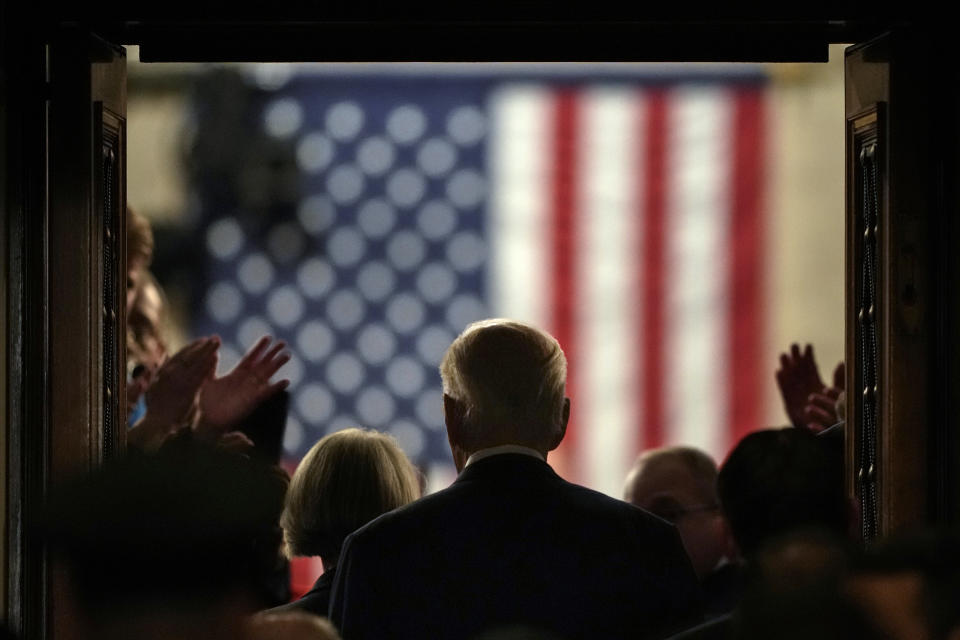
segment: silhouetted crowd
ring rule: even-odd
[[[424,496],[420,473],[390,436],[360,427],[336,432],[315,443],[291,477],[279,466],[278,426],[285,418],[284,381],[270,381],[288,357],[283,346],[265,335],[228,374],[216,375],[218,338],[200,338],[170,356],[162,333],[164,297],[148,270],[152,245],[148,225],[131,212],[128,268],[129,433],[127,455],[55,490],[38,528],[66,585],[62,599],[78,623],[78,637],[103,639],[240,638],[539,640],[674,638],[840,638],[945,639],[960,637],[960,573],[957,538],[949,531],[911,531],[867,545],[859,538],[860,506],[847,493],[844,480],[844,369],[838,364],[830,386],[821,379],[811,347],[792,346],[775,373],[790,425],[748,433],[718,466],[706,452],[679,445],[644,451],[626,476],[622,500],[564,481],[546,462],[564,436],[573,398],[566,397],[567,362],[557,340],[533,325],[507,319],[490,319],[470,324],[451,344],[441,363],[444,420],[458,476],[449,487]],[[296,556],[320,557],[325,571],[305,596],[289,602],[288,559]]]

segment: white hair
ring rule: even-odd
[[[470,324],[451,345],[445,354],[440,366],[444,393],[464,406],[464,426],[480,441],[491,427],[510,430],[520,442],[541,443],[551,440],[562,428],[567,362],[559,343],[552,336],[530,325],[506,319],[489,319]]]

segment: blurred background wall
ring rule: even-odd
[[[822,375],[827,383],[834,366],[844,358],[844,217],[845,213],[843,45],[831,45],[829,64],[771,65],[774,117],[779,124],[774,128],[769,239],[770,275],[768,294],[770,320],[766,358],[770,368],[769,385],[763,390],[767,407],[767,421],[772,424],[785,423],[772,375],[780,352],[793,342],[814,344]]]

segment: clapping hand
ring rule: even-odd
[[[841,418],[838,411],[837,404],[845,386],[845,367],[843,361],[834,369],[833,386],[824,388],[821,392],[811,394],[808,398],[807,404],[804,410],[805,426],[815,432],[819,432],[839,422]]]
[[[228,431],[251,412],[254,408],[268,397],[286,387],[290,381],[285,379],[271,383],[270,379],[291,357],[282,350],[286,345],[281,341],[274,343],[271,337],[265,335],[248,352],[232,370],[224,376],[207,379],[200,392],[200,419],[196,429],[199,436],[215,440]]]
[[[180,350],[160,366],[146,392],[147,412],[128,433],[128,442],[147,451],[157,448],[169,434],[189,420],[199,391],[204,382],[213,376],[217,362],[217,352],[220,342],[218,337],[208,337],[195,340]]]
[[[834,371],[832,387],[828,387],[822,380],[814,356],[812,345],[808,344],[802,352],[797,344],[792,344],[789,352],[780,355],[780,368],[776,372],[776,378],[788,417],[795,427],[820,431],[834,424],[839,420],[836,405],[845,385],[845,367],[843,362],[839,363]]]
[[[822,393],[826,386],[820,376],[814,356],[812,345],[808,344],[802,353],[798,344],[792,344],[789,353],[781,353],[780,358],[780,368],[776,372],[776,378],[783,400],[786,412],[792,424],[797,427],[804,427],[807,423],[805,411],[809,399],[812,394]]]

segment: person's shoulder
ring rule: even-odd
[[[578,523],[590,522],[589,529],[597,535],[619,539],[624,542],[622,549],[625,554],[629,548],[647,555],[650,549],[660,549],[669,554],[679,549],[682,554],[678,531],[673,524],[649,512],[624,501],[592,489],[567,482],[564,491],[564,517],[574,526]]]
[[[601,492],[579,485],[564,481],[564,490],[568,495],[572,503],[583,509],[590,509],[611,514],[656,529],[668,531],[673,528],[670,523],[651,513],[622,500],[610,496]]]
[[[595,562],[614,562],[635,580],[635,588],[650,584],[651,575],[661,576],[660,589],[666,592],[680,591],[685,592],[696,582],[676,527],[664,519],[624,501],[585,487],[567,483],[562,508],[557,509],[557,517],[568,532],[578,531],[592,544],[599,540],[603,541],[604,551],[598,550]]]
[[[280,605],[263,611],[264,614],[280,614],[287,613],[304,612],[326,617],[329,605],[330,595],[330,584],[320,591],[312,590],[300,598],[291,602]]]
[[[733,614],[729,613],[711,619],[705,622],[670,636],[666,640],[725,640],[730,637],[733,629]]]
[[[449,487],[422,497],[412,502],[393,510],[382,514],[353,532],[348,538],[375,539],[382,535],[396,535],[397,532],[410,528],[420,529],[433,516],[439,517],[446,505],[450,503],[452,487]]]

